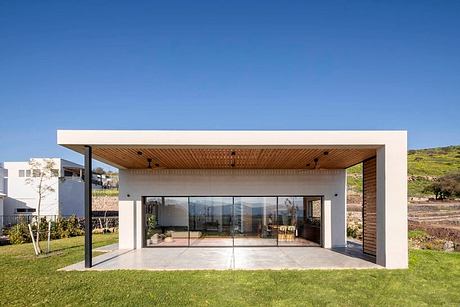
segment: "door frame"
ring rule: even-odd
[[[186,247],[191,248],[223,248],[236,247],[240,248],[263,247],[271,248],[276,247],[293,247],[300,248],[319,247],[324,248],[323,232],[324,222],[324,195],[297,195],[279,194],[275,195],[160,195],[141,196],[142,212],[142,248],[182,248]],[[316,197],[320,198],[321,204],[320,242],[318,246],[286,245],[279,245],[278,236],[276,240],[277,244],[272,246],[268,245],[248,245],[246,246],[242,245],[235,246],[233,229],[234,217],[235,197],[276,197],[276,223],[278,223],[279,202],[277,198],[284,197]],[[231,246],[224,245],[204,246],[196,246],[190,245],[190,198],[194,197],[225,197],[232,198],[232,228],[231,232],[232,242]],[[162,198],[163,203],[165,198],[187,198],[187,205],[188,223],[187,227],[188,231],[188,246],[146,246],[146,232],[145,209],[145,203],[147,198],[154,197]]]

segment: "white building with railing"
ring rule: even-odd
[[[3,167],[3,163],[0,163],[0,229],[3,225],[3,201],[6,196],[5,189],[4,180],[5,172]],[[1,233],[1,228],[0,231]]]
[[[83,176],[83,166],[60,158],[34,158],[34,160],[42,163],[46,161],[53,161],[52,177],[46,180],[46,185],[51,187],[52,191],[48,191],[42,198],[39,213],[37,208],[39,200],[37,189],[38,182],[40,177],[36,170],[34,171],[29,161],[19,162],[4,162],[0,171],[0,195],[2,195],[0,203],[0,213],[3,217],[3,223],[6,224],[8,217],[12,217],[18,215],[38,215],[55,216],[59,215],[64,216],[73,215],[80,216],[84,216],[84,206],[83,191],[84,187]]]

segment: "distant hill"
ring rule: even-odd
[[[408,182],[409,196],[411,197],[422,196],[430,196],[423,193],[423,189],[432,181],[439,177],[449,173],[460,171],[460,145],[453,146],[413,150],[408,150]],[[362,183],[361,179],[362,165],[360,164],[348,169],[348,188],[350,192],[361,193],[362,189]]]

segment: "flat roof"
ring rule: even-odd
[[[159,130],[57,130],[57,140],[58,144],[83,154],[85,145],[92,145],[94,158],[119,168],[147,168],[150,164],[152,168],[288,168],[323,168],[330,169],[349,167],[375,155],[378,148],[392,142],[394,139],[407,141],[407,131],[291,131],[245,131],[237,130],[233,131]]]

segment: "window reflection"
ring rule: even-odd
[[[144,224],[145,246],[278,246],[318,246],[321,242],[321,219],[322,197],[299,196],[293,197],[288,196],[280,197],[144,197]]]

